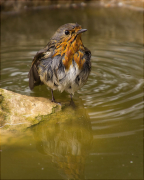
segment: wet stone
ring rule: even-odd
[[[0,89],[0,126],[2,130],[21,130],[31,126],[40,122],[43,119],[39,117],[54,113],[57,109],[58,112],[61,108],[61,106],[51,102],[49,99],[40,97],[32,97],[15,93],[14,92],[3,89]]]

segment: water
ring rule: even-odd
[[[89,30],[82,37],[84,45],[90,49],[92,53],[92,70],[88,80],[85,86],[75,94],[74,100],[78,107],[73,117],[70,117],[66,122],[60,123],[59,115],[54,115],[50,120],[46,120],[24,132],[19,134],[12,132],[8,135],[2,135],[2,150],[1,155],[2,161],[2,179],[9,179],[85,179],[143,179],[143,93],[142,88],[144,83],[143,78],[143,30],[142,25],[143,23],[142,14],[125,9],[104,9],[86,8],[82,9],[43,10],[33,11],[17,15],[4,15],[1,24],[1,32],[2,36],[1,43],[1,66],[2,70],[1,75],[1,87],[18,93],[30,96],[42,96],[47,98],[51,98],[50,91],[44,86],[37,87],[31,92],[28,86],[28,73],[32,59],[36,52],[45,46],[56,29],[61,25],[70,22],[77,22]],[[70,98],[67,93],[54,92],[57,101],[68,102]],[[68,110],[61,112],[61,117],[65,118],[68,112]]]

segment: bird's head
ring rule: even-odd
[[[81,33],[85,32],[86,31],[88,30],[86,29],[82,29],[80,25],[76,23],[67,23],[69,24],[65,24],[58,28],[58,29],[52,37],[50,41],[53,41],[51,42],[58,44],[56,43],[66,42],[70,42],[78,38],[77,37],[81,38],[79,37],[81,37]]]

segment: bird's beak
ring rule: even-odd
[[[81,29],[76,33],[78,34],[82,33],[88,30],[86,29]]]

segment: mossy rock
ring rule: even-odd
[[[3,89],[0,89],[0,125],[1,129],[10,130],[23,129],[32,125],[39,123],[44,118],[36,118],[38,117],[48,115],[60,110],[61,108],[62,107],[58,105],[54,103],[53,103],[48,99],[40,97],[32,97],[15,93],[14,92]]]

